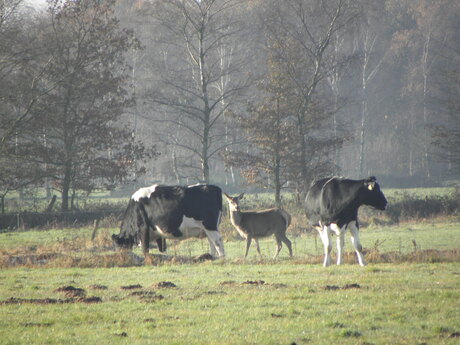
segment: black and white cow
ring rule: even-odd
[[[317,229],[324,245],[325,255],[323,266],[330,266],[330,253],[332,249],[331,235],[331,231],[337,235],[337,265],[342,264],[342,252],[344,244],[344,235],[347,229],[350,229],[352,243],[356,251],[359,263],[362,266],[366,265],[362,252],[362,248],[359,239],[358,208],[362,205],[367,205],[383,211],[387,205],[387,201],[374,176],[361,180],[354,180],[335,177],[324,178],[313,182],[307,195],[305,202],[306,212],[309,223]]]
[[[124,215],[119,235],[111,235],[115,245],[129,249],[140,241],[144,255],[148,254],[150,241],[157,241],[160,251],[165,251],[165,239],[172,239],[179,240],[191,237],[202,237],[203,233],[207,235],[211,249],[211,254],[225,257],[223,241],[218,229],[222,211],[222,192],[220,188],[214,185],[200,184],[191,186],[173,186],[155,185],[140,189],[133,194]]]

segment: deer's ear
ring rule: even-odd
[[[232,199],[231,198],[227,193],[223,192],[224,196],[228,199]]]
[[[244,193],[242,193],[238,196],[238,200],[239,198],[240,200],[244,197]]]

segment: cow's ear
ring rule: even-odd
[[[372,182],[365,182],[365,184],[368,190],[372,191],[374,189],[376,182],[374,181],[370,181]]]
[[[244,197],[244,193],[242,193],[238,196],[238,200],[239,198],[240,200]]]

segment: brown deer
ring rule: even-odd
[[[277,257],[282,247],[282,242],[284,242],[288,248],[291,258],[292,256],[292,247],[291,242],[286,236],[286,231],[291,221],[291,216],[284,210],[277,208],[255,211],[241,211],[239,203],[245,194],[243,193],[233,198],[225,193],[224,194],[228,201],[230,217],[231,222],[242,237],[246,239],[246,250],[245,257],[247,257],[251,241],[254,240],[259,255],[261,255],[258,239],[269,236],[273,234],[276,238],[277,248],[274,258]]]

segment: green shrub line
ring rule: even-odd
[[[389,203],[387,210],[383,212],[364,207],[360,208],[360,219],[366,224],[396,224],[402,221],[425,219],[440,217],[457,217],[460,213],[460,193],[454,188],[437,188],[436,189],[390,190],[386,193]],[[91,223],[96,219],[102,219],[105,213],[115,215],[120,218],[128,201],[114,197],[113,199],[100,199],[96,202],[86,199],[80,203],[81,208],[77,211],[64,214],[57,212],[45,214],[39,212],[35,214],[28,212],[20,212],[7,215],[0,215],[0,230],[19,228],[25,230],[33,224],[46,225],[53,227],[65,227],[71,225],[80,226]],[[246,196],[242,206],[244,210],[269,208],[274,206],[273,193],[253,193]],[[302,205],[297,204],[292,194],[286,193],[283,199],[283,207],[294,217],[299,217],[298,223],[305,223],[306,219]],[[228,205],[224,202],[224,214]],[[49,222],[43,220],[44,217],[49,217]],[[75,219],[81,219],[78,223]]]

